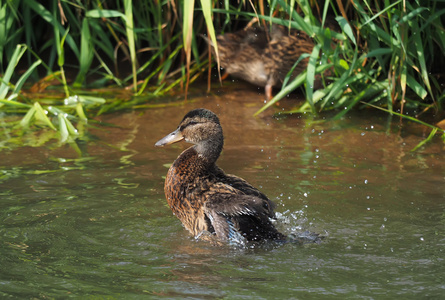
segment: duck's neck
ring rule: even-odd
[[[208,165],[214,165],[217,160],[218,159],[223,147],[223,143],[224,143],[222,135],[220,136],[216,136],[200,142],[200,143],[195,145],[194,148],[200,157],[205,160]]]

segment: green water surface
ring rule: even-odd
[[[443,142],[437,139],[415,152],[409,151],[429,133],[409,124],[399,129],[397,120],[389,123],[386,115],[374,115],[368,111],[346,116],[343,120],[317,123],[309,115],[275,119],[269,112],[257,118],[251,116],[262,104],[261,97],[251,92],[196,99],[179,106],[101,116],[97,119],[118,127],[100,126],[89,129],[90,142],[79,142],[81,157],[68,145],[56,147],[57,141],[38,147],[3,148],[0,152],[0,298],[43,299],[54,298],[159,299],[441,299],[445,293],[445,166]],[[277,227],[285,233],[313,231],[326,236],[321,244],[266,245],[252,248],[217,247],[191,237],[169,210],[163,194],[163,183],[167,167],[188,144],[183,143],[160,149],[153,146],[156,141],[174,129],[187,111],[197,107],[208,107],[220,116],[226,142],[219,164],[225,171],[243,177],[266,193],[277,205]]]

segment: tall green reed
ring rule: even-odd
[[[272,106],[291,91],[301,88],[305,95],[305,102],[288,112],[313,112],[336,110],[338,118],[364,102],[383,107],[390,112],[398,111],[404,116],[408,111],[416,117],[428,111],[444,111],[443,81],[438,74],[445,63],[445,35],[443,25],[445,8],[441,2],[433,0],[421,1],[332,1],[292,0],[219,2],[207,0],[193,1],[134,1],[128,0],[100,1],[19,0],[0,3],[0,36],[0,71],[3,75],[0,91],[0,110],[12,113],[29,113],[27,120],[42,120],[51,127],[41,114],[40,108],[54,117],[50,121],[63,137],[76,137],[68,122],[85,119],[88,115],[143,105],[138,98],[128,100],[122,99],[107,103],[101,98],[85,100],[78,89],[116,86],[131,88],[135,96],[148,95],[150,99],[174,89],[185,88],[203,72],[207,61],[205,43],[198,35],[207,33],[216,46],[216,33],[238,30],[254,17],[263,22],[277,23],[304,31],[314,39],[315,45],[310,55],[307,70],[293,80],[285,79],[282,88],[257,114]],[[42,103],[24,96],[20,92],[26,80],[36,81],[44,72],[51,74],[61,82],[65,95],[52,103],[47,99]],[[325,85],[319,90],[312,89],[316,76],[322,76]],[[67,114],[66,120],[57,110],[50,112],[49,107],[56,107]],[[22,76],[18,74],[27,66]]]

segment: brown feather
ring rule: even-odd
[[[283,81],[294,65],[303,54],[309,54],[313,51],[314,44],[313,40],[307,34],[302,31],[287,28],[283,26],[274,24],[268,31],[260,27],[248,27],[234,33],[227,33],[217,37],[218,48],[221,66],[231,75],[249,82],[258,86],[265,87],[266,96],[270,100],[272,87],[276,87],[282,84]],[[291,80],[297,76],[307,68],[309,58],[303,58],[294,69],[291,75]],[[316,88],[321,87],[321,76],[316,76]]]
[[[277,239],[281,240],[286,239],[284,235],[277,231],[270,219],[275,217],[273,203],[262,193],[243,179],[233,175],[227,175],[215,163],[220,154],[223,144],[223,133],[217,117],[208,110],[199,109],[189,112],[178,127],[179,132],[186,141],[196,144],[181,153],[172,165],[167,173],[164,190],[168,204],[172,211],[181,221],[186,229],[198,237],[204,230],[213,233],[222,241],[243,239],[252,240]],[[169,143],[168,138],[172,133],[159,141],[156,145],[161,146]]]

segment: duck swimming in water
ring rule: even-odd
[[[265,195],[242,178],[227,174],[215,164],[222,150],[224,141],[222,128],[217,115],[206,109],[199,108],[188,112],[181,121],[177,129],[160,140],[154,145],[159,146],[167,145],[184,140],[195,145],[181,153],[169,169],[166,177],[164,190],[168,204],[172,211],[181,221],[186,229],[196,237],[205,232],[212,234],[220,241],[234,242],[270,240],[285,240],[286,236],[278,231],[270,220],[275,218],[272,201]]]

